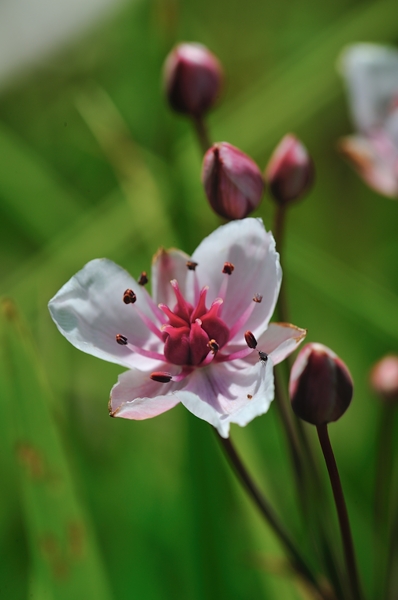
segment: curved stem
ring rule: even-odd
[[[354,549],[348,515],[340,478],[331,444],[329,438],[327,424],[317,425],[317,430],[319,439],[329,475],[336,507],[342,540],[348,578],[350,585],[352,597],[356,600],[362,600],[362,595],[360,589]]]
[[[287,553],[295,570],[299,573],[324,600],[332,600],[331,595],[327,593],[322,589],[307,563],[279,520],[277,516],[268,502],[256,485],[247,470],[236,450],[232,442],[229,438],[222,438],[216,431],[218,439],[234,468],[245,489],[261,513],[280,541]]]
[[[274,369],[275,397],[275,401],[279,416],[282,422],[288,447],[294,474],[299,500],[303,511],[304,517],[307,513],[307,502],[308,498],[306,492],[304,471],[302,461],[302,454],[298,437],[297,432],[292,419],[292,413],[289,407],[282,381],[280,368],[276,365]]]
[[[375,578],[377,590],[384,589],[383,586],[387,586],[389,578],[388,568],[389,562],[387,552],[389,535],[391,527],[391,497],[389,493],[393,468],[393,460],[394,454],[393,450],[394,420],[395,406],[383,405],[379,430],[378,448],[376,470],[375,486],[374,507],[375,543],[379,549],[375,557],[376,569]]]

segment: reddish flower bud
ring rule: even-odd
[[[353,383],[349,370],[337,355],[324,345],[317,343],[311,343],[304,346],[298,355],[291,371],[289,387],[289,391],[293,410],[297,416],[306,421],[317,426],[338,420],[344,413],[350,404],[353,393]]]
[[[167,57],[164,66],[164,81],[167,98],[171,106],[175,111],[195,117],[200,117],[214,105],[220,90],[223,78],[223,73],[221,65],[217,58],[203,45],[196,43],[183,43],[176,46]]]
[[[258,206],[261,200],[264,188],[264,184],[261,171],[253,160],[237,148],[225,142],[221,142],[212,146],[206,153],[204,157],[202,171],[202,181],[208,199],[212,207],[217,214],[228,219],[241,219],[245,217]]]
[[[391,355],[387,355],[375,364],[370,373],[370,383],[373,389],[381,398],[387,402],[393,403],[398,401],[398,356]]]
[[[313,182],[314,176],[313,162],[306,149],[303,145],[296,137],[291,134],[287,134],[283,138],[274,151],[266,168],[265,179],[276,202],[282,205],[289,203],[298,199],[309,189]]]

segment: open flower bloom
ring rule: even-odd
[[[222,226],[203,241],[191,257],[178,250],[160,251],[155,255],[152,267],[152,298],[145,289],[146,275],[142,275],[137,283],[125,270],[106,259],[93,260],[67,282],[49,303],[51,315],[62,334],[76,347],[88,353],[128,368],[119,378],[111,393],[109,408],[111,416],[138,420],[153,417],[170,409],[180,402],[195,415],[211,423],[224,438],[228,436],[230,423],[245,425],[255,417],[267,411],[274,394],[272,365],[281,361],[296,348],[307,332],[288,324],[269,324],[278,295],[281,281],[281,269],[272,234],[266,232],[261,220],[249,218]]]
[[[340,69],[346,83],[352,115],[358,134],[344,138],[340,141],[340,150],[351,162],[368,185],[385,196],[398,197],[398,50],[373,44],[353,44],[343,52],[340,59]]]

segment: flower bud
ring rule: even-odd
[[[245,217],[259,205],[263,194],[264,184],[261,171],[253,160],[237,148],[225,142],[214,144],[207,152],[204,157],[202,171],[202,181],[208,199],[214,211],[219,215],[228,219],[241,219]]]
[[[195,43],[183,43],[176,46],[169,54],[165,61],[163,74],[166,93],[169,103],[175,111],[195,117],[200,117],[214,105],[220,90],[223,77],[223,73],[221,65],[217,58],[203,45]]]
[[[287,134],[283,138],[274,151],[266,168],[265,179],[276,202],[281,205],[285,205],[298,199],[309,189],[313,182],[314,176],[314,169],[312,160],[303,144],[293,134]]]
[[[398,401],[398,356],[391,355],[387,355],[375,364],[370,373],[370,382],[371,386],[377,395],[387,402],[394,403]]]
[[[353,393],[353,382],[347,367],[336,354],[324,345],[317,343],[311,343],[304,346],[298,355],[291,371],[289,387],[289,391],[293,410],[297,416],[306,421],[317,426],[338,420],[344,413],[350,404]]]

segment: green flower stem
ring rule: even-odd
[[[293,414],[288,403],[284,386],[281,376],[282,374],[279,366],[274,367],[275,397],[275,404],[284,429],[286,440],[288,446],[299,499],[304,515],[307,515],[308,499],[305,487],[305,479],[304,470],[302,462],[302,454],[300,446],[300,442],[292,417]]]
[[[286,219],[286,207],[277,204],[274,221],[274,226],[273,231],[276,243],[276,248],[281,256],[283,247]],[[277,304],[278,318],[283,322],[290,323],[289,313],[286,296],[284,279],[283,278]]]
[[[343,599],[338,573],[338,562],[324,522],[324,511],[321,516],[320,503],[325,510],[326,503],[325,498],[325,491],[319,476],[318,468],[301,421],[298,420],[290,409],[286,395],[286,391],[282,380],[280,367],[276,366],[274,370],[275,392],[275,404],[284,428],[294,475],[298,498],[304,521],[308,529],[315,551],[320,554],[331,583],[338,594],[339,598]]]
[[[207,126],[203,117],[193,117],[192,119],[195,131],[203,156],[212,145],[209,135]]]
[[[246,491],[280,541],[288,556],[295,571],[310,584],[312,589],[324,600],[332,600],[334,596],[322,589],[311,569],[290,537],[288,533],[280,522],[279,519],[266,499],[262,494],[252,479],[236,450],[230,438],[222,438],[217,431],[217,436],[237,475]]]
[[[386,590],[386,593],[380,596],[384,598],[388,598],[387,591],[391,577],[391,570],[393,562],[390,558],[388,550],[392,550],[390,540],[392,525],[392,500],[390,491],[394,464],[394,454],[393,443],[395,424],[395,405],[385,403],[382,407],[382,411],[379,429],[378,450],[376,471],[374,506],[375,546],[378,549],[375,555],[375,582],[377,590]]]
[[[336,507],[339,523],[345,559],[347,574],[353,600],[362,600],[362,594],[360,588],[353,543],[347,510],[339,474],[333,451],[330,442],[328,431],[327,424],[317,425],[317,432],[329,475]]]

